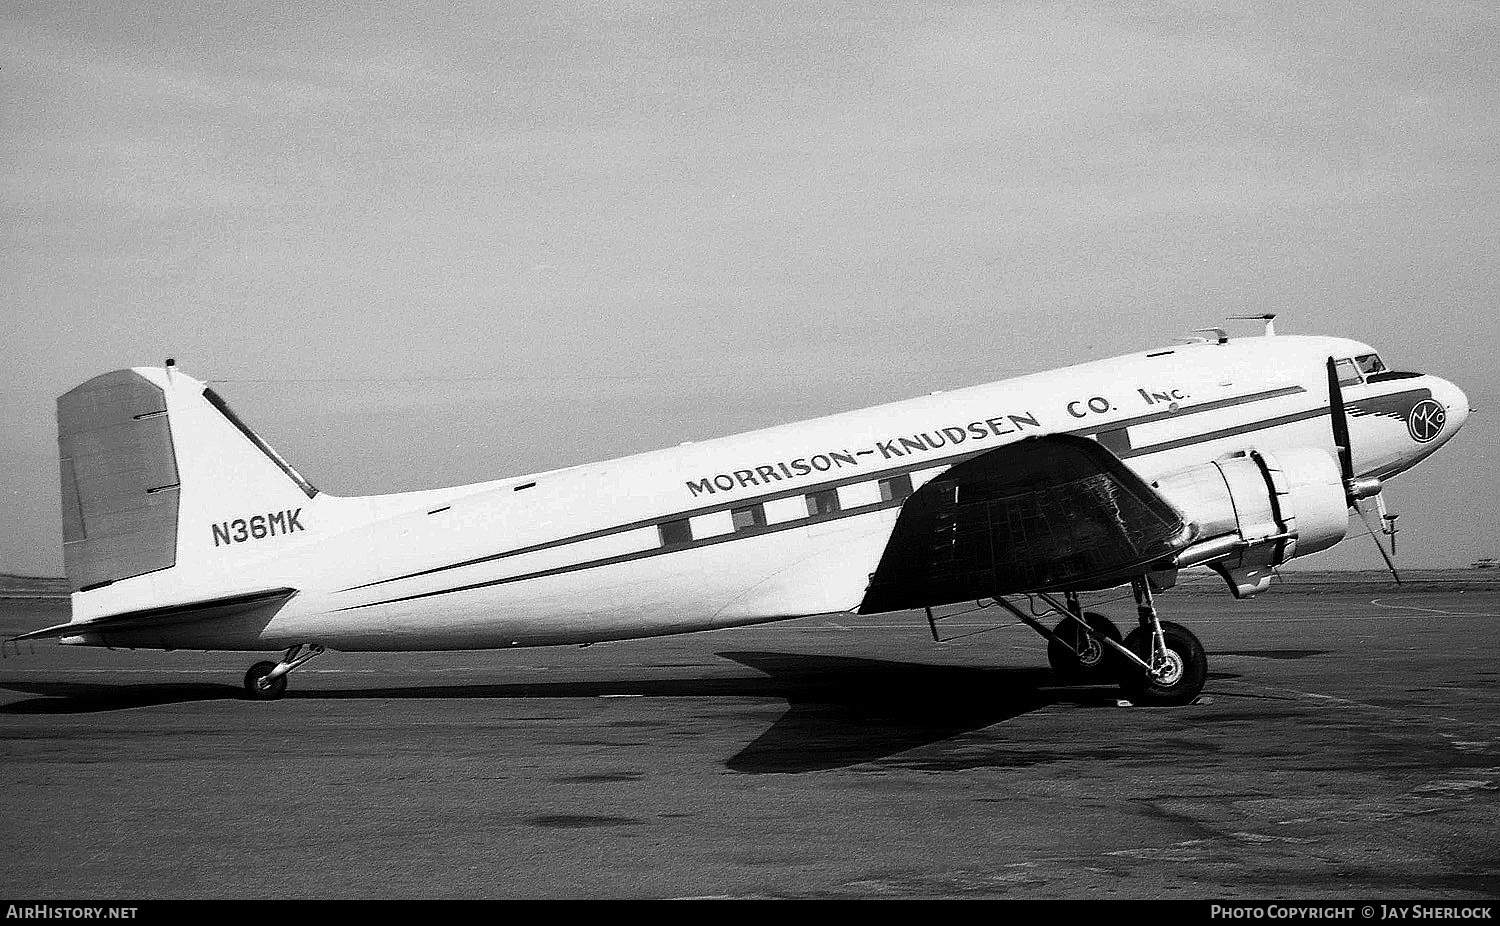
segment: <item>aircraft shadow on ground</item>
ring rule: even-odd
[[[766,674],[769,692],[788,701],[788,710],[768,729],[725,763],[730,770],[751,773],[795,773],[845,767],[886,757],[939,742],[996,724],[1063,700],[1083,699],[1112,704],[1114,693],[1104,689],[1062,689],[1045,687],[1056,683],[1051,671],[1043,669],[995,669],[910,663],[832,656],[814,656],[761,652],[724,652],[717,654]]]
[[[92,713],[192,702],[234,699],[241,697],[242,689],[228,685],[208,683],[119,684],[8,681],[0,685],[2,689],[40,696],[33,699],[0,706],[0,714],[19,715],[69,714]]]
[[[509,699],[590,698],[611,695],[688,698],[766,698],[786,700],[789,708],[775,723],[724,763],[731,770],[748,773],[797,773],[838,768],[880,759],[987,727],[1053,704],[1112,705],[1119,692],[1112,686],[1059,688],[1050,670],[1039,668],[983,668],[796,653],[729,651],[716,654],[760,673],[755,676],[643,679],[312,690],[289,689],[286,698],[313,700],[380,699]],[[0,715],[81,714],[202,701],[235,700],[244,696],[238,687],[212,683],[124,684],[10,681],[0,688],[41,696],[0,707]]]

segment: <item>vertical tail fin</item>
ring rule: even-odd
[[[184,590],[201,591],[229,583],[237,567],[272,551],[257,541],[307,530],[303,510],[319,492],[254,434],[210,388],[170,367],[116,370],[91,379],[60,397],[57,404],[65,567],[72,592],[84,592],[143,576],[144,586],[127,593],[123,587],[110,590],[111,606],[151,604]]]

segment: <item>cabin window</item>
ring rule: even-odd
[[[878,481],[882,501],[900,500],[909,496],[914,492],[910,474],[902,474],[897,476]]]
[[[840,505],[836,488],[806,494],[807,507],[809,516],[816,516],[834,513],[840,511]]]
[[[691,526],[687,519],[664,522],[658,525],[658,529],[662,546],[676,545],[691,542],[692,538]]]
[[[1357,367],[1352,359],[1342,359],[1337,361],[1335,365],[1338,381],[1341,386],[1363,385],[1363,379]]]
[[[733,530],[742,531],[765,525],[766,519],[764,507],[760,503],[749,506],[733,509],[732,514]]]
[[[1369,354],[1355,358],[1355,364],[1360,373],[1367,375],[1365,376],[1386,372],[1388,368],[1381,360],[1377,354]]]

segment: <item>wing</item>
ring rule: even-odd
[[[1069,435],[1050,435],[1018,441],[959,464],[912,495],[904,505],[859,611],[867,613],[914,608],[1028,591],[1088,590],[1119,585],[1186,547],[1195,532],[1181,513],[1097,441]]]

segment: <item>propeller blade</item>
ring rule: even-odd
[[[1327,359],[1327,370],[1331,419],[1334,442],[1338,450],[1341,471],[1345,486],[1349,504],[1353,505],[1356,500],[1348,488],[1355,478],[1352,459],[1352,450],[1349,434],[1347,416],[1335,361],[1333,357]]]
[[[1335,358],[1331,356],[1326,359],[1330,412],[1333,440],[1337,450],[1347,503],[1358,515],[1370,535],[1397,585],[1403,584],[1392,556],[1386,549],[1372,525],[1361,502],[1363,498],[1374,497],[1383,517],[1385,513],[1380,480],[1375,478],[1357,479],[1353,466],[1352,447],[1346,410]]]
[[[1402,582],[1391,555],[1386,550],[1377,533],[1374,529],[1363,506],[1357,503],[1351,506],[1359,514],[1361,519],[1385,562],[1397,585],[1401,586]]]

